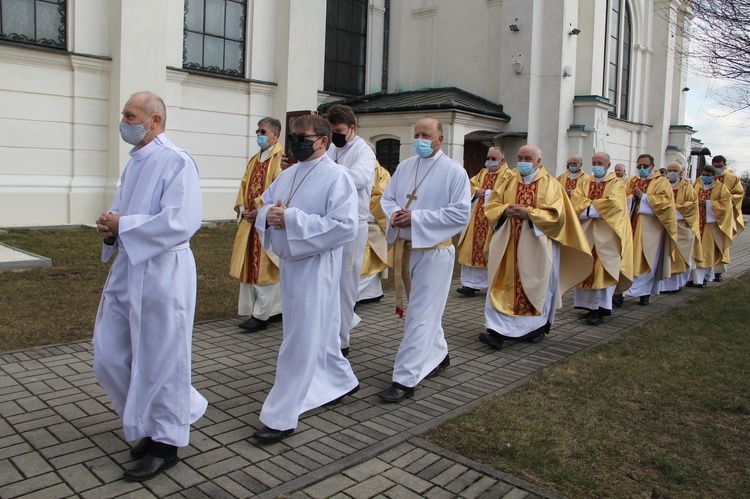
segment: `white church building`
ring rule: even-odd
[[[205,220],[232,218],[232,207],[247,160],[258,151],[254,131],[260,118],[271,115],[284,122],[288,111],[324,110],[332,101],[350,104],[358,115],[360,135],[375,146],[380,163],[392,170],[399,161],[412,155],[413,125],[426,114],[439,118],[444,128],[443,151],[463,164],[471,176],[481,168],[488,146],[502,145],[512,167],[517,149],[526,143],[540,146],[543,163],[553,175],[561,172],[569,155],[583,155],[585,165],[595,151],[605,151],[633,172],[636,157],[643,152],[654,156],[658,165],[690,155],[692,129],[685,124],[686,66],[679,57],[685,43],[678,26],[688,22],[681,0],[0,0],[0,227],[91,223],[108,207],[131,148],[119,138],[118,124],[122,107],[132,93],[146,89],[163,96],[168,108],[167,135],[194,156],[200,168]]]

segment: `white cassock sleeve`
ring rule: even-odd
[[[448,180],[449,191],[446,199],[439,202],[443,205],[436,208],[418,208],[411,211],[411,240],[414,248],[430,248],[453,236],[459,232],[468,224],[471,210],[471,196],[469,179],[465,171],[459,165],[460,171],[454,170]]]

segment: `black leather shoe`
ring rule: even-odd
[[[147,453],[151,445],[152,440],[151,437],[145,437],[139,441],[136,445],[131,448],[130,453],[131,457],[137,460],[142,459]]]
[[[337,398],[327,403],[323,404],[323,407],[327,407],[334,406],[340,403],[345,396],[350,396],[354,394],[360,390],[360,386],[358,383],[353,389]]]
[[[248,333],[262,331],[267,329],[267,321],[260,320],[254,317],[252,317],[238,326],[243,329]]]
[[[458,293],[469,297],[474,297],[476,294],[478,290],[470,287],[462,286],[456,290]]]
[[[377,395],[384,401],[391,403],[397,403],[413,396],[415,391],[414,387],[407,387],[394,382],[391,387]]]
[[[257,440],[262,443],[272,443],[280,441],[293,433],[295,429],[279,430],[273,429],[265,426],[261,429],[256,431],[252,436]]]
[[[722,282],[723,280],[722,274],[720,273],[716,273],[713,280],[715,282]]]
[[[441,363],[437,366],[429,373],[425,377],[425,379],[430,379],[436,377],[443,370],[447,369],[450,365],[450,358],[448,353]]]
[[[622,307],[624,304],[624,299],[623,294],[619,293],[613,295],[612,302],[615,307]]]
[[[281,313],[278,314],[270,316],[266,322],[270,323],[281,322],[283,318]]]
[[[639,297],[639,305],[644,306],[645,306],[649,305],[649,301],[650,295],[646,295]]]
[[[704,282],[700,284],[696,284],[695,287],[701,288],[705,288],[707,287],[707,283],[704,280]]]
[[[363,299],[356,302],[356,306],[357,305],[372,303],[379,302],[383,297],[382,293],[381,295],[376,297]]]
[[[174,466],[180,460],[176,455],[168,457],[157,457],[147,453],[144,458],[140,461],[132,468],[125,471],[123,475],[124,479],[131,481],[139,482],[151,479],[158,475],[162,472]]]
[[[612,311],[610,309],[602,308],[604,307],[599,307],[598,312],[603,316],[610,316],[612,315]]]
[[[344,347],[346,348],[341,348],[341,352],[344,357],[347,358],[349,354],[349,347]]]
[[[480,333],[479,338],[480,342],[496,350],[501,350],[503,346],[503,340],[497,336],[489,332],[491,330],[488,330],[488,333]]]
[[[585,319],[588,324],[593,325],[595,326],[603,323],[604,322],[603,315],[598,311],[594,311],[591,315],[586,317]]]
[[[529,343],[536,344],[540,343],[544,340],[545,334],[544,330],[538,334],[529,338],[528,337],[525,341]]]

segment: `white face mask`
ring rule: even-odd
[[[667,172],[667,177],[671,184],[672,183],[676,183],[679,179],[679,172]]]
[[[499,162],[494,160],[486,160],[485,165],[490,172],[493,172],[497,170],[500,166]]]

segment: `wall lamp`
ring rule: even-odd
[[[577,35],[581,33],[581,30],[577,28],[573,28],[569,33],[569,35]]]
[[[517,24],[510,24],[509,27],[510,31],[515,32],[521,31],[520,30]]]

